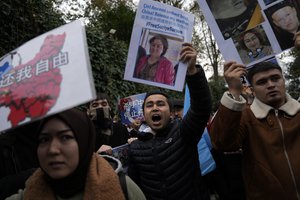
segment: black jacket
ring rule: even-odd
[[[38,160],[36,152],[37,145],[36,140],[36,132],[39,122],[40,121],[36,121],[7,131],[0,135],[0,199],[4,199],[9,196],[13,194],[17,193],[18,189],[21,189],[25,187],[25,182],[38,166]]]
[[[171,199],[189,200],[198,199],[209,199],[201,175],[198,158],[197,144],[200,139],[210,114],[211,108],[211,103],[210,94],[206,79],[203,71],[201,68],[198,73],[192,76],[187,76],[187,83],[189,87],[191,100],[191,105],[189,110],[182,121],[171,121],[165,131],[154,136],[150,133],[145,135],[138,140],[134,141],[130,146],[130,152],[129,175],[142,189],[148,200]]]
[[[113,148],[127,143],[127,141],[129,138],[129,134],[125,126],[122,124],[118,122],[113,122],[111,126],[112,130],[112,134],[109,136],[102,133],[101,132],[101,128],[100,128],[96,126],[96,139],[95,148],[96,152],[103,144],[108,145],[112,147]]]

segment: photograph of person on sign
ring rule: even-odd
[[[289,48],[294,47],[294,41],[295,43],[294,37],[296,33],[300,30],[299,11],[299,1],[294,1],[290,0],[292,1],[283,1],[272,6],[265,10],[265,13],[268,18],[269,22],[270,23],[275,34],[278,42],[282,50],[285,50]]]
[[[256,27],[248,30],[240,34],[233,38],[233,40],[236,45],[236,47],[241,58],[243,62],[243,63],[247,64],[258,60],[264,58],[269,55],[273,54],[273,50],[264,30],[262,26],[258,26]]]
[[[264,21],[264,20],[261,14],[261,9],[257,1],[258,0],[221,0],[223,1],[217,0],[207,0],[207,3],[214,17],[225,40],[230,38],[244,31],[254,27]]]
[[[181,49],[182,39],[178,38],[152,31],[148,29],[143,29],[140,40],[139,48],[138,48],[136,64],[134,72],[133,77],[145,80],[164,84],[169,85],[175,85],[176,77],[176,73],[178,68],[178,64],[179,54]]]

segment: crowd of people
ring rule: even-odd
[[[9,200],[22,199],[98,199],[165,200],[169,199],[192,200],[209,200],[215,192],[219,199],[273,199],[300,200],[300,160],[298,156],[300,145],[300,103],[287,94],[282,69],[278,64],[266,61],[258,63],[247,70],[246,65],[228,60],[224,65],[224,75],[228,88],[221,98],[219,106],[213,117],[211,117],[212,109],[211,96],[204,70],[196,66],[197,52],[190,43],[183,43],[179,61],[187,64],[186,82],[190,93],[190,106],[185,115],[182,114],[183,101],[175,101],[166,93],[160,90],[148,91],[144,99],[143,106],[144,122],[130,129],[115,119],[108,96],[99,92],[96,99],[88,103],[85,111],[74,108],[49,116],[39,121],[10,130],[0,135],[0,198]],[[199,161],[199,153],[197,145],[205,129],[211,137],[212,153],[216,162],[216,170],[202,176]],[[138,64],[137,77],[155,79],[155,73],[150,70],[149,65],[154,62],[158,71],[160,61],[152,60],[152,56],[146,56],[142,64]],[[112,156],[112,148],[129,143],[128,171],[124,171],[121,162]],[[162,38],[156,37],[151,42],[151,48],[157,48],[157,58],[161,58],[167,47]],[[246,77],[250,84],[251,101],[246,95],[241,77]],[[297,35],[295,46],[300,48],[300,36]],[[251,37],[257,34],[249,32]]]

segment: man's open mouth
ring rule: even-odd
[[[161,116],[159,115],[153,115],[152,117],[152,121],[155,122],[157,122],[161,120]]]

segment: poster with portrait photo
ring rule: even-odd
[[[156,77],[157,81],[167,85],[173,86],[176,82],[176,77],[179,65],[179,56],[181,48],[182,48],[183,38],[163,34],[160,32],[155,31],[151,29],[143,29],[140,40],[139,47],[137,54],[136,64],[135,67],[133,77],[145,80],[154,81]],[[159,60],[152,62],[151,59],[156,53]],[[155,73],[161,74],[161,76],[157,76]],[[159,69],[164,71],[158,72]]]
[[[179,9],[159,2],[148,0],[140,0],[133,28],[127,60],[124,78],[126,80],[173,90],[179,91],[183,90],[187,68],[186,64],[179,61],[181,48],[184,42],[191,42],[192,33],[194,22],[194,15]]]
[[[248,67],[256,63],[282,52],[274,33],[273,32],[271,26],[265,16],[263,12],[262,8],[266,8],[262,0],[226,0],[222,1],[214,0],[198,0],[198,3],[209,26],[216,40],[221,53],[226,61],[231,60],[235,60],[236,62],[245,64]],[[272,53],[263,58],[247,60],[241,58],[241,48],[238,43],[240,39],[239,36],[245,32],[255,28],[259,27],[261,33],[264,33],[271,46]],[[255,8],[251,15],[251,18],[246,20],[247,24],[246,28],[240,29],[241,28],[236,29],[228,35],[228,38],[224,36],[225,34],[220,27],[214,14],[211,9],[213,8],[215,13],[217,10],[229,10],[234,8],[247,11],[247,6],[255,4]],[[241,27],[240,25],[244,23],[237,19],[236,22],[231,28],[236,27]],[[222,6],[218,9],[216,7],[221,5]],[[215,6],[215,8],[212,7]]]
[[[294,34],[300,30],[300,24],[299,20],[300,12],[300,5],[299,0],[286,0],[275,4],[265,9],[264,12],[271,26],[273,31],[282,51],[286,50],[290,48],[294,47]]]
[[[271,44],[262,26],[260,25],[256,27],[248,30],[234,37],[233,36],[233,40],[236,45],[237,50],[241,58],[242,62],[246,64],[257,61],[264,60],[272,56],[274,52],[272,48]]]
[[[256,0],[221,0],[223,1],[217,0],[206,0],[206,1],[213,16],[225,40],[230,38],[258,24],[262,23],[264,19],[260,13],[260,6]]]

